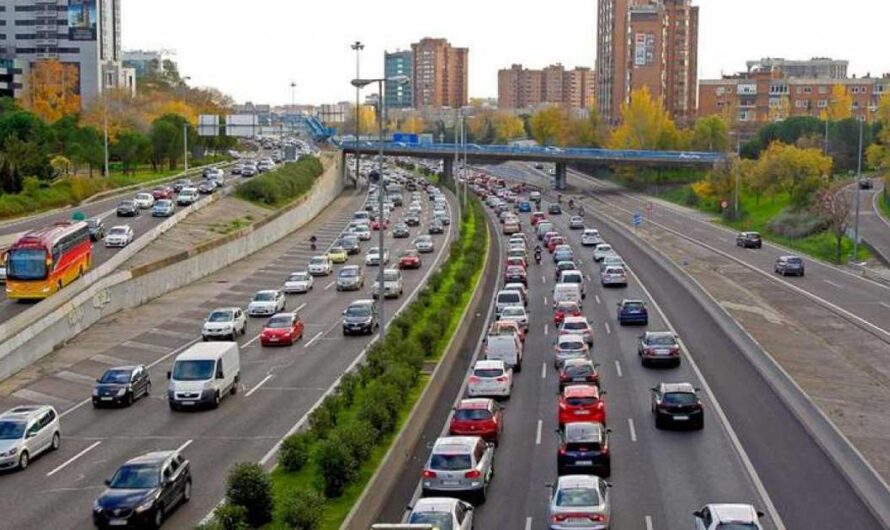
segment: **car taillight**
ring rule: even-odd
[[[671,347],[670,354],[673,356],[677,356],[679,353],[679,348],[677,347],[673,347],[672,349]]]
[[[481,477],[481,472],[478,470],[474,469],[465,473],[465,478],[472,479],[476,479]]]
[[[480,380],[480,378],[474,375],[471,375],[469,378],[469,382],[474,383],[478,383]]]
[[[495,379],[499,382],[506,382],[507,380],[508,379],[504,376],[500,376]]]
[[[559,407],[561,410],[565,410],[567,407],[566,403],[564,401],[560,401],[559,403]]]
[[[424,470],[423,473],[423,478],[436,478],[437,476],[436,472],[429,470]]]
[[[600,451],[602,455],[607,455],[609,454],[609,450],[608,446],[603,446]]]
[[[566,450],[565,446],[560,445],[562,446],[559,447],[559,453],[560,455],[564,455],[566,454]]]
[[[604,402],[600,400],[601,401],[597,401],[595,407],[598,409],[602,410],[604,407]]]

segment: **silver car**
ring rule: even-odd
[[[286,303],[285,296],[283,292],[275,290],[263,290],[256,293],[250,302],[247,310],[248,316],[270,316],[280,312],[284,311]]]
[[[429,525],[434,528],[456,530],[473,530],[473,506],[458,499],[444,497],[420,498],[411,510],[407,523],[419,525]]]
[[[487,489],[494,473],[493,461],[494,457],[494,444],[486,443],[481,437],[471,436],[448,436],[438,438],[426,463],[422,475],[422,495],[426,497],[438,494],[449,496],[464,494],[474,497],[480,502],[484,502],[487,494]]]
[[[44,452],[59,449],[61,442],[61,432],[58,414],[52,406],[44,405],[25,405],[13,408],[0,415],[0,469],[7,469],[18,468],[23,470],[27,468],[32,458]]]
[[[364,278],[360,267],[356,265],[349,265],[341,268],[337,275],[336,286],[337,291],[356,290],[362,289],[364,285]]]
[[[608,489],[610,485],[599,477],[592,475],[567,475],[559,477],[555,486],[551,485],[552,493],[549,508],[549,530],[606,530],[610,528],[611,508]]]
[[[427,235],[421,235],[414,240],[414,246],[417,251],[421,253],[430,253],[434,251],[434,244],[431,236]]]
[[[291,274],[284,283],[282,290],[287,294],[293,294],[306,293],[313,289],[314,281],[313,276],[306,271],[299,271]]]

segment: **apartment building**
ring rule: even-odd
[[[533,109],[544,104],[558,104],[577,109],[585,109],[593,106],[595,85],[594,73],[590,68],[578,67],[572,70],[566,70],[562,64],[557,63],[540,70],[526,69],[520,64],[513,64],[510,68],[498,70],[498,107],[502,109]]]
[[[413,104],[414,108],[431,107],[449,107],[458,108],[468,104],[468,48],[454,47],[445,39],[426,38],[411,45],[413,64],[412,70],[413,86]]]

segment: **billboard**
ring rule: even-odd
[[[199,115],[198,122],[198,135],[204,137],[209,137],[218,136],[220,132],[220,120],[218,115]]]
[[[656,42],[654,33],[636,33],[634,41],[634,66],[646,66],[654,64],[655,60]]]
[[[226,124],[226,136],[239,137],[252,137],[257,135],[259,125],[257,116],[249,114],[240,114],[238,115],[227,115],[225,120]]]
[[[98,17],[96,0],[68,0],[68,6],[67,11],[69,40],[76,41],[95,41],[97,37],[97,17]]]

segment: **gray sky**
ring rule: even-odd
[[[355,99],[349,81],[355,74],[355,56],[348,46],[357,39],[367,44],[362,56],[362,76],[381,76],[384,50],[404,49],[423,36],[446,37],[453,45],[470,47],[470,94],[474,97],[497,97],[497,70],[517,62],[536,69],[559,61],[568,67],[595,65],[596,0],[552,0],[548,2],[525,0],[451,0],[447,2],[381,0],[377,3],[353,0],[319,2],[303,0],[123,0],[123,44],[125,49],[171,48],[177,50],[181,71],[197,85],[217,87],[240,101],[280,104],[291,102],[290,81],[297,81],[296,102],[323,103]],[[699,58],[699,78],[710,78],[744,69],[744,61],[766,56],[796,58],[827,56],[850,60],[850,72],[862,75],[890,72],[890,58],[880,38],[890,17],[890,3],[886,0],[846,0],[840,4],[829,0],[695,0],[701,7]]]

